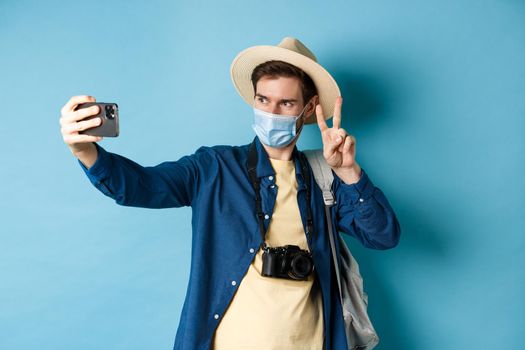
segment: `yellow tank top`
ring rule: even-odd
[[[262,250],[259,249],[220,323],[215,333],[212,348],[216,350],[246,349],[255,350],[259,349],[272,350],[283,349],[319,350],[323,348],[324,333],[322,295],[314,273],[305,281],[299,281],[261,276],[262,260]],[[308,246],[301,220],[297,199],[297,185],[294,160],[286,161],[269,159],[276,174],[275,178],[277,190],[276,203],[266,236],[266,243],[272,247],[294,244],[308,251]]]

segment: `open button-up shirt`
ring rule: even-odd
[[[88,169],[79,162],[94,186],[121,205],[150,208],[160,208],[192,206],[192,254],[189,283],[175,340],[174,349],[209,349],[215,330],[249,267],[262,241],[256,214],[255,195],[246,167],[249,145],[201,147],[193,154],[155,166],[144,167],[120,155],[108,152],[97,144],[98,156],[94,165]],[[334,174],[333,190],[337,203],[331,208],[334,232],[341,231],[356,238],[366,247],[377,249],[388,249],[398,244],[400,228],[395,214],[382,191],[373,184],[363,169],[361,177],[356,184],[346,184]],[[314,231],[308,241],[322,293],[324,321],[325,349],[346,349],[346,336],[334,269],[331,256],[322,194],[311,173],[312,198],[311,203]],[[275,173],[264,148],[256,136],[255,141],[258,155],[257,174],[261,182],[262,209],[265,214],[264,226],[266,230],[271,219],[276,199]],[[298,185],[298,203],[303,224],[306,229],[306,185],[298,158],[299,152],[295,146],[292,155],[294,160]]]

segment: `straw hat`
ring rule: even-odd
[[[319,98],[319,102],[322,108],[325,119],[330,119],[332,116],[336,98],[340,95],[339,87],[333,78],[322,66],[318,64],[315,55],[302,43],[297,39],[290,37],[286,37],[276,46],[263,45],[248,48],[239,53],[232,62],[230,70],[232,80],[236,89],[243,99],[252,107],[255,95],[251,79],[251,75],[255,67],[262,63],[272,60],[280,60],[291,64],[301,69],[311,77],[317,89]],[[316,123],[315,112],[306,118],[306,124]]]

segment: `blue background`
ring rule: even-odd
[[[102,102],[117,102],[121,110],[121,137],[102,141],[101,146],[149,166],[194,152],[200,145],[245,144],[253,139],[251,110],[235,92],[229,76],[229,65],[237,53],[248,46],[277,43],[285,36],[300,37],[338,81],[344,96],[343,127],[357,138],[357,160],[388,197],[402,225],[402,243],[392,251],[363,250],[355,239],[346,239],[360,263],[370,301],[369,313],[382,340],[378,349],[521,349],[525,328],[525,241],[524,123],[525,106],[525,1],[509,0],[416,1],[209,1],[147,2],[129,1],[36,2],[0,1],[0,97],[2,146],[0,150],[0,349],[171,349],[188,280],[191,242],[190,208],[157,210],[120,207],[92,187],[60,136],[59,111],[72,95],[90,94]],[[298,145],[300,149],[321,147],[317,125],[306,128]]]

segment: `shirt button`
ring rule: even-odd
[[[275,188],[275,185],[271,185],[270,188],[273,188],[271,189]]]
[[[217,320],[219,317],[218,313],[217,315],[216,313],[214,316],[214,320],[215,318]]]
[[[254,248],[251,248],[250,247],[249,252],[253,254],[255,252]]]
[[[238,283],[235,281],[233,281],[231,282],[232,286],[234,286]]]
[[[269,219],[269,215],[267,213],[264,217],[265,219]]]
[[[364,200],[365,199],[361,198],[360,197],[359,202],[364,202]]]
[[[271,182],[274,178],[273,176],[269,176],[268,178]]]

